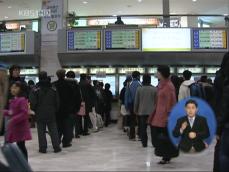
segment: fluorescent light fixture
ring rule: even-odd
[[[83,1],[83,4],[88,4],[88,2],[87,1]]]
[[[8,6],[8,9],[11,9],[12,7],[13,6]]]
[[[6,16],[3,18],[7,19],[10,17]]]
[[[139,3],[143,1],[142,0],[138,0]]]
[[[229,14],[224,14],[224,16],[229,16]]]
[[[111,15],[115,17],[118,15],[113,14],[115,15]]]
[[[197,2],[197,0],[192,0],[193,2]]]

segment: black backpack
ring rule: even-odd
[[[206,96],[205,97],[205,92],[202,85],[197,83],[194,83],[189,86],[190,90],[190,96],[193,97],[197,97],[205,100]]]

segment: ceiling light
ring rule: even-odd
[[[87,1],[83,1],[83,4],[88,4],[88,2]]]
[[[197,2],[197,0],[192,0],[193,2]]]
[[[229,14],[224,14],[224,16],[228,16]]]
[[[111,15],[115,17],[118,15]]]
[[[3,18],[7,19],[10,17],[6,16]]]
[[[9,6],[7,7],[10,9],[13,7]]]
[[[138,0],[139,3],[143,1],[142,0]]]

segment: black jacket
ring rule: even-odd
[[[93,89],[92,85],[89,84],[85,81],[81,81],[79,85],[80,85],[80,90],[82,98],[82,101],[84,101],[86,106],[86,113],[89,114],[87,113],[92,112],[92,108],[95,107],[96,95],[94,88]]]
[[[56,90],[52,86],[50,83],[51,82],[40,82],[37,84],[37,88],[33,90],[30,94],[29,98],[30,104],[32,110],[35,111],[36,117],[38,122],[52,122],[56,121],[56,114],[59,108],[59,98]]]
[[[74,93],[75,91],[70,82],[66,80],[59,80],[55,82],[54,81],[53,85],[57,90],[59,96],[60,102],[60,106],[59,110],[57,114],[57,120],[60,120],[68,118],[71,115],[76,113],[77,111],[76,98]]]
[[[175,137],[179,137],[181,136],[181,140],[179,144],[179,148],[183,151],[185,152],[189,152],[193,146],[197,153],[198,152],[202,151],[206,148],[205,147],[204,139],[207,139],[210,135],[209,129],[206,118],[201,116],[197,115],[194,122],[192,129],[189,123],[189,121],[189,120],[187,116],[179,118],[177,121],[176,127],[175,128],[173,132],[173,136]],[[188,124],[187,128],[184,130],[182,134],[180,133],[180,129],[182,125],[185,122],[187,122]],[[191,139],[189,138],[189,134],[190,132],[194,132],[198,135],[197,136],[195,139]]]
[[[228,128],[229,128],[229,79],[226,79],[225,83],[224,84],[223,91],[222,104],[221,109],[222,107],[222,116],[220,122],[219,121],[221,128],[222,126],[222,131],[225,127]]]
[[[120,93],[120,100],[122,105],[125,105],[125,95],[126,87],[123,87]]]
[[[113,97],[112,92],[110,90],[106,90],[105,88],[104,93],[104,101],[105,111],[108,112],[106,111],[111,111],[112,107],[112,103]]]
[[[222,130],[223,126],[221,125],[222,123],[221,124],[222,118],[222,106],[223,92],[224,82],[225,78],[223,74],[222,70],[218,70],[220,71],[217,71],[214,83],[215,103],[216,101],[215,107],[215,111],[217,122],[217,135],[221,136],[220,135],[222,134]]]
[[[72,93],[74,97],[74,99],[73,97],[75,104],[74,102],[75,106],[74,104],[75,108],[75,112],[78,112],[80,109],[81,103],[82,99],[81,101],[80,89],[79,85],[76,80],[68,78],[67,77],[66,82],[67,80],[72,88],[73,93],[72,91]]]

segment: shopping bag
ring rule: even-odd
[[[120,113],[124,116],[131,114],[126,110],[125,105],[121,105],[121,108]]]
[[[77,114],[80,116],[85,116],[86,115],[86,111],[85,107],[86,109],[85,102],[81,102],[80,110],[79,110]]]

